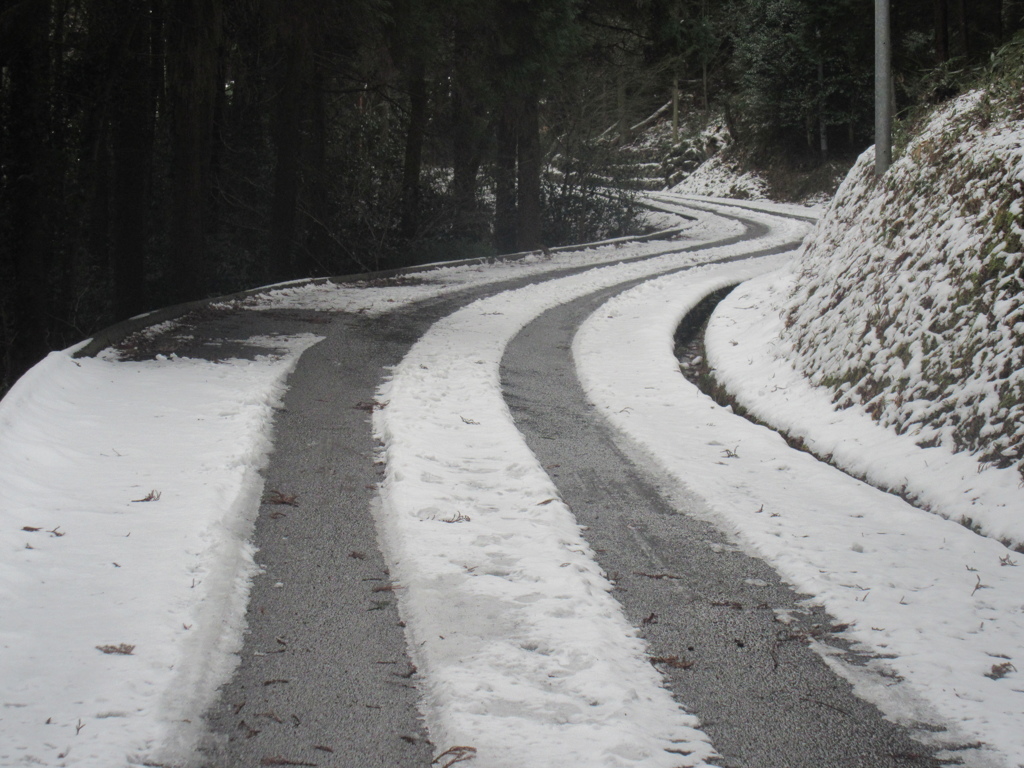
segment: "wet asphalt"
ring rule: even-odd
[[[420,723],[415,682],[385,564],[377,544],[371,506],[380,476],[375,462],[369,410],[384,367],[396,363],[415,338],[407,329],[348,315],[334,315],[326,326],[321,313],[299,330],[326,335],[326,339],[306,352],[288,381],[289,388],[275,421],[273,454],[265,475],[265,494],[255,531],[256,559],[263,571],[253,581],[247,620],[249,626],[237,671],[206,718],[213,735],[204,752],[202,765],[219,768],[288,765],[393,767],[429,765],[433,753]]]

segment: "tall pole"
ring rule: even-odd
[[[876,153],[875,174],[879,177],[885,174],[892,162],[892,86],[890,0],[875,0],[875,147]]]
[[[678,145],[679,141],[679,97],[680,95],[678,81],[678,75],[673,78],[672,103],[672,136],[673,146]]]

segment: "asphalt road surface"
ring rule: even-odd
[[[185,354],[215,356],[255,353],[243,341],[257,334],[311,332],[327,337],[300,359],[274,426],[274,451],[265,474],[267,496],[256,525],[257,561],[264,570],[253,582],[240,665],[207,718],[211,736],[199,760],[210,768],[299,765],[347,768],[427,768],[436,753],[418,717],[417,674],[406,653],[403,630],[377,540],[372,511],[382,467],[377,465],[368,408],[384,375],[432,323],[477,298],[524,285],[533,279],[493,285],[426,302],[374,319],[344,313],[233,310],[207,313],[194,321]],[[807,638],[827,639],[832,623],[827,615],[808,611],[768,566],[739,552],[719,530],[660,494],[657,480],[618,448],[604,423],[594,415],[577,383],[568,350],[577,325],[607,297],[634,284],[630,282],[551,310],[526,327],[507,349],[502,369],[506,398],[520,429],[588,533],[629,619],[643,630],[653,657],[678,660],[660,664],[678,701],[699,717],[727,766],[770,768],[939,765],[919,744],[855,696],[807,645]],[[718,245],[762,234],[764,225],[746,220],[747,233]],[[791,612],[797,623],[786,625],[775,620],[778,610]],[[548,274],[543,280],[583,270],[576,268]]]

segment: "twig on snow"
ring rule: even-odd
[[[443,758],[450,757],[451,759],[444,763],[443,768],[448,768],[457,763],[466,761],[475,758],[477,752],[476,748],[468,746],[455,746],[446,750],[432,760],[431,765],[438,764]]]

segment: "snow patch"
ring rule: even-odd
[[[318,336],[272,338],[272,354],[255,361],[207,361],[172,358],[130,363],[53,353],[23,376],[0,403],[0,462],[4,500],[0,515],[0,680],[4,681],[0,713],[0,762],[4,765],[69,765],[105,768],[130,762],[186,760],[200,735],[199,717],[236,664],[253,564],[250,535],[262,488],[260,471],[270,450],[269,429],[285,380],[302,351],[318,341]]]

